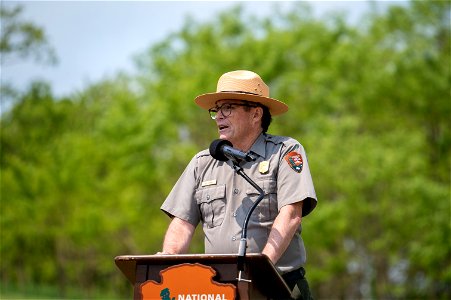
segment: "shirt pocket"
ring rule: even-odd
[[[220,185],[218,186],[210,187],[198,189],[195,194],[195,198],[200,209],[203,222],[210,228],[214,227],[219,226],[223,223],[225,212],[225,185]]]
[[[276,217],[278,213],[277,194],[277,182],[273,180],[265,180],[261,181],[256,181],[256,184],[261,187],[264,192],[264,197],[261,201],[257,206],[252,214],[251,219],[260,222],[264,222],[273,221]],[[251,204],[245,209],[247,209],[246,213],[256,201],[260,194],[255,188],[251,187],[246,190],[247,199],[252,201],[243,201]]]

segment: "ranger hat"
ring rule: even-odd
[[[215,106],[217,101],[229,99],[249,101],[259,103],[267,107],[273,116],[282,114],[288,111],[288,106],[284,103],[278,100],[269,97],[269,88],[263,81],[259,75],[253,72],[245,70],[238,70],[223,74],[218,81],[216,93],[208,93],[200,95],[195,98],[195,103],[202,108],[207,110]]]

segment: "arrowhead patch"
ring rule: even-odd
[[[293,151],[294,152],[289,152],[285,157],[285,159],[291,168],[298,173],[302,173],[301,172],[303,168],[303,160],[301,154],[298,153]]]

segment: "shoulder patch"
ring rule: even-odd
[[[285,155],[285,157],[284,157],[288,164],[292,169],[298,173],[302,173],[301,172],[303,168],[303,160],[301,154],[293,151]]]

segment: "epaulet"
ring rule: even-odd
[[[291,139],[291,138],[283,136],[279,136],[268,134],[267,135],[266,133],[265,138],[267,142],[271,142],[275,144],[279,144],[284,143],[284,145],[287,141]]]
[[[197,159],[207,156],[210,156],[210,154],[208,149],[204,149],[206,150],[203,150],[197,153],[196,156]]]
[[[294,149],[301,147],[302,149],[302,144],[301,146],[300,142],[293,138],[285,136],[279,136],[271,135],[267,134],[266,137],[267,142],[271,142],[275,144],[283,144],[283,146],[287,148],[291,148],[294,147]]]

